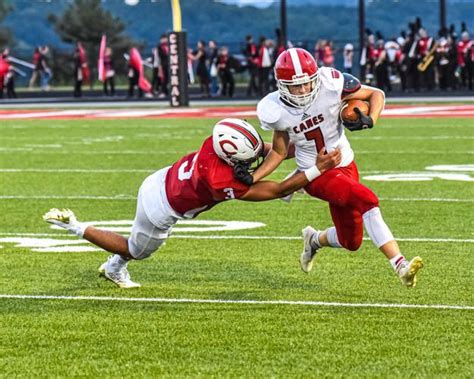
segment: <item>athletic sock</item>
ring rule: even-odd
[[[337,236],[337,232],[335,227],[334,226],[327,229],[327,239],[330,246],[336,248],[341,248],[342,246],[339,241]]]
[[[322,246],[319,240],[320,231],[319,233],[319,231],[315,233],[310,240],[310,246],[314,249],[320,249]]]
[[[401,254],[399,254],[389,260],[395,272],[399,268],[400,264],[405,261],[405,257]]]

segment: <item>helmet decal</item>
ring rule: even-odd
[[[222,140],[218,142],[223,152],[229,157],[236,154],[238,149],[237,145],[231,141],[229,140]],[[235,150],[232,152],[228,151],[225,147],[225,145],[229,145]]]
[[[219,157],[232,167],[237,163],[242,163],[250,165],[260,159],[263,151],[263,141],[258,133],[251,124],[241,119],[228,118],[220,121],[215,124],[212,137],[214,150]]]

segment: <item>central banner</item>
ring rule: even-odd
[[[169,66],[170,88],[170,105],[173,107],[189,106],[188,90],[187,53],[187,47],[186,32],[182,31],[176,32],[173,31],[168,34],[169,54]]]

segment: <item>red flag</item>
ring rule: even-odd
[[[90,81],[90,71],[88,66],[86,53],[80,42],[78,42],[77,46],[78,46],[80,62],[81,64],[81,68],[83,77],[83,81],[89,83]]]
[[[141,55],[140,54],[136,48],[132,48],[130,51],[130,59],[129,63],[131,67],[132,67],[139,72],[139,79],[138,84],[140,89],[147,93],[150,93],[152,88],[151,85],[145,77],[144,72]]]
[[[101,40],[99,53],[98,68],[98,80],[104,82],[106,78],[106,74],[104,65],[104,61],[106,46],[106,35],[103,35]]]

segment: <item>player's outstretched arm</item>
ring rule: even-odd
[[[264,181],[258,182],[249,187],[248,192],[243,195],[239,200],[252,201],[261,201],[274,199],[284,197],[294,192],[303,187],[318,176],[326,171],[335,167],[341,162],[342,157],[339,148],[330,153],[326,154],[324,148],[318,153],[316,165],[313,167],[303,172],[300,172],[280,183],[272,181]]]
[[[360,89],[348,95],[344,96],[343,100],[346,101],[354,99],[361,100],[369,102],[369,116],[372,118],[374,126],[375,125],[381,113],[384,108],[385,102],[385,95],[383,91],[377,88],[369,86],[362,85]]]
[[[289,142],[289,137],[287,132],[279,131],[274,131],[273,136],[272,147],[261,166],[252,174],[254,183],[258,181],[272,173],[280,164],[286,157],[288,152]]]

